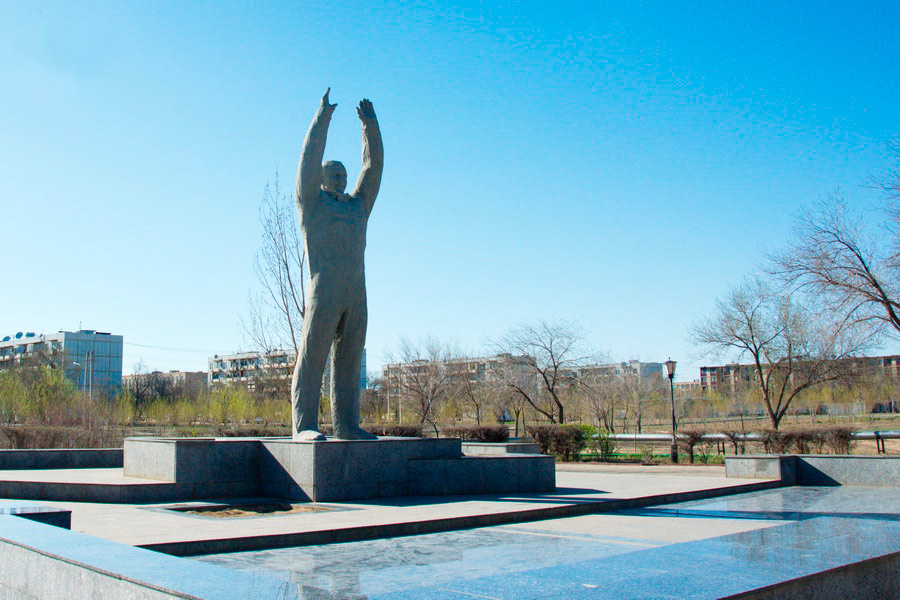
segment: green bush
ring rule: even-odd
[[[444,436],[469,441],[489,443],[499,443],[506,442],[509,438],[509,429],[503,425],[492,425],[488,426],[460,426],[444,428],[442,432]]]
[[[527,433],[538,443],[541,454],[552,454],[565,461],[577,460],[580,454],[591,440],[593,427],[586,425],[543,425],[531,426],[526,429]]]
[[[683,431],[677,435],[677,445],[688,453],[689,461],[692,465],[695,461],[695,447],[702,442],[702,437],[705,433],[701,431],[692,430],[690,431]]]
[[[710,464],[716,458],[721,458],[718,453],[717,446],[714,442],[706,440],[700,440],[702,441],[695,446],[695,453],[697,458],[705,464]]]
[[[616,441],[610,436],[610,432],[602,429],[597,431],[596,435],[593,439],[593,447],[601,460],[611,460],[613,457],[617,449]]]
[[[242,427],[230,427],[220,426],[215,429],[216,436],[227,437],[283,437],[291,435],[290,427],[280,426]]]
[[[420,424],[363,424],[362,428],[378,436],[399,437],[424,437],[424,425]]]
[[[37,425],[0,426],[0,434],[2,434],[2,444],[6,447],[14,449],[87,448],[119,448],[123,446],[124,433],[122,429],[103,427],[65,426]]]
[[[398,437],[423,437],[424,427],[422,424],[385,424],[362,423],[361,428],[377,436]],[[334,431],[332,424],[320,424],[319,431],[327,436],[332,436]]]
[[[743,436],[746,435],[745,432],[729,430],[723,432],[733,446],[735,455],[741,454],[745,454],[746,450],[746,441]]]

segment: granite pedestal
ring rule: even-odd
[[[289,438],[129,438],[125,440],[124,475],[190,485],[196,496],[246,496],[257,495],[296,500],[327,501],[353,500],[383,497],[466,494],[537,493],[555,491],[555,466],[553,457],[537,454],[511,454],[492,456],[465,456],[460,440],[453,438],[383,438],[375,440],[294,441]]]

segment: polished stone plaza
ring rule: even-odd
[[[900,499],[892,488],[842,487],[795,487],[643,509],[410,537],[308,547],[202,556],[198,560],[296,584],[301,597],[344,598],[405,598],[457,600],[474,597],[500,600],[566,598],[718,598],[804,576],[900,550]]]
[[[787,486],[780,479],[728,478],[722,466],[580,464],[557,465],[557,490],[547,493],[385,498],[351,502],[309,503],[315,510],[216,518],[202,512],[202,508],[267,501],[272,498],[212,498],[184,501],[121,503],[38,499],[39,494],[66,494],[72,490],[133,485],[138,496],[164,483],[125,477],[121,468],[16,469],[0,472],[1,488],[30,500],[0,500],[0,597],[21,600],[66,596],[70,600],[99,598],[245,600],[433,598],[447,600],[545,598],[647,599],[692,598],[897,598],[900,587],[900,506],[895,485]]]

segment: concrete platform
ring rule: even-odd
[[[690,474],[654,471],[652,467],[633,465],[626,469],[596,465],[562,465],[557,470],[557,488],[553,493],[399,498],[325,504],[341,510],[253,518],[215,519],[166,510],[171,502],[117,505],[92,502],[43,502],[48,505],[72,511],[73,530],[122,543],[177,555],[185,555],[340,542],[461,529],[478,526],[535,521],[550,518],[593,514],[678,501],[696,500],[747,491],[778,487],[782,483],[772,480],[726,479],[724,467],[687,468]],[[58,483],[76,483],[86,486],[127,480],[120,469],[52,471]],[[20,472],[16,474],[38,480],[47,478],[48,471]],[[161,485],[146,479],[139,485]],[[0,471],[0,480],[9,475]]]
[[[511,453],[465,456],[460,439],[383,437],[376,440],[295,441],[288,438],[129,438],[125,440],[124,471],[125,476],[163,481],[180,487],[158,488],[159,499],[167,492],[188,499],[215,496],[263,496],[319,502],[389,497],[434,495],[548,492],[555,488],[553,458],[539,454]],[[127,490],[123,490],[123,501],[133,501]]]
[[[745,477],[756,478],[763,477],[781,479],[787,485],[805,485],[826,486],[833,485],[900,486],[900,456],[883,455],[877,456],[833,455],[790,455],[743,455],[725,457],[727,477],[738,478]]]
[[[885,487],[792,487],[658,507],[402,538],[313,547],[208,555],[196,559],[250,574],[277,576],[292,583],[299,598],[338,598],[460,600],[468,597],[507,600],[537,599],[706,600],[722,598],[785,599],[897,598],[900,557],[900,498]]]
[[[70,600],[123,596],[137,600],[238,600],[339,598],[460,600],[477,596],[499,600],[614,597],[623,599],[696,598],[836,598],[861,597],[896,598],[900,583],[898,500],[889,488],[782,488],[777,480],[726,479],[724,467],[573,464],[557,468],[558,489],[553,493],[405,498],[316,504],[331,511],[226,519],[174,512],[155,504],[127,505],[75,502],[44,502],[55,511],[71,510],[73,532],[0,514],[0,597],[18,600],[63,596]],[[98,484],[125,475],[113,469],[67,471],[69,482]],[[194,561],[149,551],[145,548],[181,555],[205,554]],[[747,496],[734,493],[762,489]],[[234,552],[269,547],[261,552]],[[37,471],[18,475],[37,478]]]

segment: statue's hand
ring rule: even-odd
[[[364,98],[359,102],[359,106],[357,108],[357,113],[361,121],[365,123],[367,121],[376,119],[374,108],[370,100]]]
[[[330,87],[326,89],[326,90],[322,98],[320,108],[324,113],[329,115],[333,112],[337,105],[338,104],[330,104],[329,99]]]

